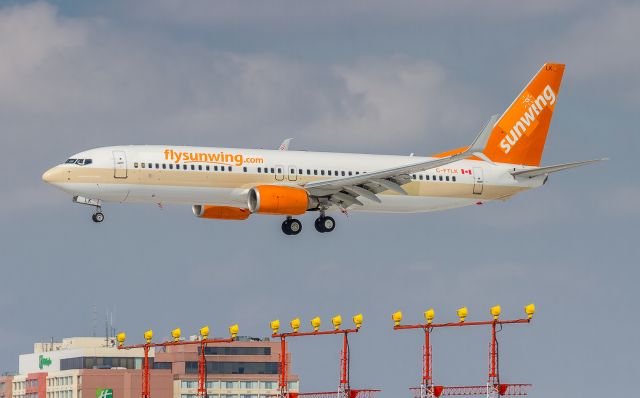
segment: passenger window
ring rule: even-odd
[[[173,170],[171,169],[173,169],[173,164],[169,164],[169,169]]]
[[[148,163],[148,168],[151,168],[149,169],[153,168],[153,164],[152,163]]]
[[[358,175],[359,175],[359,171],[356,171],[355,174]]]
[[[214,171],[218,171],[218,166],[216,166],[218,165],[214,166]]]
[[[282,169],[280,168],[278,168],[277,171],[278,173],[282,173]]]
[[[210,171],[210,166],[208,165],[206,165],[206,171]]]
[[[190,166],[191,170],[195,170],[195,165],[192,165]]]
[[[325,175],[325,170],[321,170],[321,175],[325,176],[323,175]]]
[[[243,170],[246,174],[247,171],[247,167],[245,166],[244,168],[243,166]]]
[[[311,175],[311,170],[309,169],[307,169],[306,172],[307,175]]]
[[[449,176],[446,176],[446,181],[449,181],[450,180]]]
[[[335,177],[336,176],[340,175],[339,174],[339,173],[336,169],[334,172]]]
[[[316,169],[314,169],[314,175],[318,175],[318,170]]]
[[[134,164],[134,168],[138,168],[138,164],[136,161]]]
[[[348,171],[348,175],[351,176],[352,176],[352,171]]]
[[[231,172],[232,170],[232,166],[228,166],[228,171]]]
[[[165,169],[166,169],[167,164],[166,166],[166,164],[162,164],[162,168]]]
[[[341,171],[341,175],[344,176],[345,176],[345,171]]]
[[[258,167],[257,170],[258,173],[261,173],[262,172],[261,167]]]
[[[145,163],[141,163],[141,168],[145,168]]]
[[[271,173],[274,174],[275,174],[275,169],[273,168],[271,168]]]
[[[454,176],[452,176],[452,181],[455,182],[456,182],[456,177]]]
[[[439,181],[443,181],[443,177],[441,176],[439,176]]]
[[[419,175],[419,179],[422,180],[423,180],[423,175]]]
[[[156,163],[155,166],[156,169],[159,169],[160,168],[158,163]]]
[[[303,173],[303,169],[299,169],[299,173],[298,174],[302,175]]]
[[[425,175],[425,180],[429,180],[429,175]]]
[[[221,171],[225,171],[225,167],[223,166],[221,166],[220,169]]]

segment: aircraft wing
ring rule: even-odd
[[[514,177],[518,177],[533,178],[538,176],[552,173],[585,165],[597,162],[608,160],[606,157],[601,159],[596,159],[562,164],[531,169],[521,170],[510,172]]]
[[[404,195],[408,194],[401,186],[411,181],[410,174],[436,168],[476,155],[481,155],[499,115],[493,115],[471,145],[459,153],[447,157],[418,162],[392,168],[384,169],[353,176],[336,178],[313,182],[303,185],[310,195],[321,197],[327,197],[330,202],[342,207],[347,207],[353,205],[363,205],[357,197],[365,197],[380,204],[381,200],[376,194],[387,190],[391,190]]]

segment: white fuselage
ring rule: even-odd
[[[109,202],[138,203],[223,205],[246,208],[248,189],[258,185],[278,185],[301,186],[306,183],[355,175],[430,160],[423,157],[319,152],[263,150],[206,147],[158,146],[115,146],[94,149],[76,154],[69,159],[91,159],[83,165],[75,163],[64,163],[49,170],[43,176],[44,180],[73,195]],[[516,180],[509,171],[532,168],[518,165],[492,164],[484,161],[468,159],[412,175],[412,181],[402,186],[409,195],[400,195],[392,191],[379,193],[380,203],[362,198],[363,206],[353,206],[348,210],[386,212],[425,212],[459,207],[509,197],[521,191],[542,185],[544,177]]]

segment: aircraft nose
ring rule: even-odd
[[[53,183],[60,180],[59,179],[60,175],[61,175],[61,171],[57,166],[46,171],[42,176],[42,180],[47,183]]]

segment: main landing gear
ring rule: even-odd
[[[331,217],[322,215],[316,219],[314,225],[316,230],[321,233],[330,232],[334,230],[335,228],[335,220]]]
[[[297,219],[295,219],[289,216],[286,219],[282,224],[282,231],[287,235],[296,235],[300,233],[302,229],[302,223]]]
[[[336,224],[334,219],[329,216],[325,216],[322,212],[321,216],[316,219],[314,225],[316,230],[321,233],[330,232],[334,230]],[[292,218],[291,216],[288,216],[282,224],[282,231],[287,235],[295,235],[299,234],[302,230],[302,224],[300,220]]]
[[[92,220],[96,223],[100,223],[104,221],[105,216],[102,212],[101,205],[102,201],[98,199],[93,199],[87,198],[80,196],[73,196],[73,202],[94,207],[95,211],[92,216]]]

